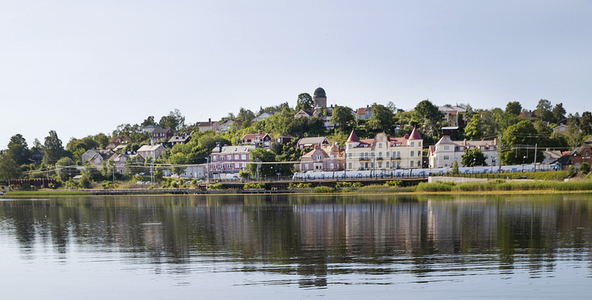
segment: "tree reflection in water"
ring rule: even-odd
[[[194,266],[225,264],[225,271],[258,272],[298,275],[298,284],[302,286],[326,286],[328,275],[337,276],[345,274],[411,274],[420,280],[433,274],[468,275],[477,270],[488,270],[510,275],[515,268],[528,269],[532,277],[554,271],[557,260],[590,260],[591,230],[591,197],[587,195],[513,196],[484,197],[350,196],[309,196],[303,195],[222,196],[98,197],[43,200],[8,200],[0,202],[0,229],[15,237],[24,259],[33,259],[36,255],[36,244],[52,248],[61,258],[67,261],[71,245],[88,252],[120,252],[128,263],[150,263],[158,273],[164,263],[179,273],[195,271]]]

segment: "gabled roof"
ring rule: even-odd
[[[264,138],[266,136],[270,136],[266,133],[256,133],[254,134],[245,134],[242,138],[242,140],[249,139],[253,140],[257,138],[258,137],[260,138]]]
[[[324,136],[322,137],[311,137],[303,138],[298,141],[298,145],[303,145],[312,144],[310,145],[317,144],[321,144],[325,142],[328,143],[328,140]]]

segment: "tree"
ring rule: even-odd
[[[414,110],[415,118],[422,121],[422,128],[424,133],[429,136],[423,138],[426,139],[426,138],[435,140],[435,138],[439,136],[441,127],[441,123],[443,118],[443,114],[439,110],[439,108],[428,100],[423,100],[416,106]]]
[[[393,112],[387,107],[383,105],[374,103],[372,106],[372,114],[371,118],[367,121],[367,127],[375,133],[379,132],[384,131],[388,133],[393,133],[394,128],[392,127],[394,115]]]
[[[552,105],[550,101],[545,99],[541,99],[538,103],[536,108],[535,111],[536,114],[538,119],[548,122],[554,122],[554,118],[552,110]]]
[[[157,125],[155,121],[155,120],[154,116],[150,116],[146,118],[141,124],[142,127],[145,127],[151,125]]]
[[[343,131],[346,130],[352,126],[355,120],[352,109],[346,106],[335,106],[331,117],[330,122],[334,124],[339,124],[339,128]]]
[[[456,174],[455,175],[460,173],[459,168],[458,162],[457,159],[455,159],[453,165],[452,170],[452,174]]]
[[[62,142],[59,138],[57,134],[54,130],[51,130],[45,140],[44,146],[45,152],[43,159],[43,161],[46,165],[53,164],[59,160],[63,156],[64,152],[64,148]]]
[[[0,181],[3,181],[7,183],[12,179],[18,178],[20,174],[19,166],[9,154],[5,153],[0,155]]]
[[[464,153],[461,157],[461,164],[467,167],[480,166],[486,166],[486,158],[482,151],[478,148],[472,148],[464,151]]]
[[[93,138],[99,146],[99,147],[104,149],[109,143],[109,137],[103,133],[96,134]],[[90,149],[89,147],[87,150]],[[90,143],[89,141],[88,143]]]
[[[175,112],[171,111],[168,116],[163,116],[160,120],[158,125],[164,128],[169,128],[174,131],[176,131],[184,127],[185,125],[185,118],[181,113],[179,109],[175,109]]]
[[[12,158],[17,165],[22,165],[28,163],[29,158],[30,154],[27,143],[24,137],[20,134],[15,134],[17,135],[12,136],[8,145],[8,153]]]
[[[251,110],[245,109],[241,107],[237,116],[238,121],[239,120],[246,121],[252,121],[256,117],[254,113]]]
[[[505,114],[516,116],[520,115],[522,108],[521,104],[517,101],[513,101],[515,102],[508,102],[506,106]]]
[[[312,110],[314,107],[314,102],[312,97],[307,93],[302,93],[298,95],[298,96],[296,108],[296,111],[305,110]]]
[[[174,173],[180,176],[180,175],[184,173],[186,168],[185,164],[187,164],[188,160],[186,155],[182,153],[176,153],[170,156],[169,158],[169,162],[173,165],[172,167],[173,173]]]
[[[552,111],[554,122],[558,122],[564,119],[565,119],[566,110],[563,108],[563,104],[561,103],[557,104],[556,104]]]
[[[484,131],[483,128],[483,124],[482,120],[481,115],[475,113],[467,125],[464,130],[467,137],[472,140],[477,139],[481,139],[483,136]]]
[[[584,136],[592,135],[592,113],[588,111],[584,112],[583,112],[581,117],[580,120],[579,128]]]
[[[507,128],[504,132],[502,140],[503,147],[512,147],[502,153],[502,160],[504,164],[510,165],[526,163],[532,163],[532,150],[530,150],[531,159],[528,154],[529,150],[525,148],[528,146],[532,146],[540,140],[538,134],[531,121],[524,120]],[[543,158],[542,150],[536,155],[541,162]]]
[[[259,174],[259,177],[272,176],[277,175],[274,169],[274,165],[277,171],[277,165],[271,164],[265,164],[265,162],[276,162],[276,156],[273,152],[263,148],[258,148],[250,151],[250,161],[256,163],[249,164],[248,168],[254,178]]]

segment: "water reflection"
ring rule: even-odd
[[[383,275],[388,274],[412,274],[418,282],[438,278],[492,273],[511,275],[515,269],[527,270],[532,277],[554,272],[558,261],[573,261],[589,268],[592,234],[590,195],[550,196],[459,197],[331,196],[316,197],[306,196],[267,195],[263,196],[232,196],[100,197],[42,200],[8,200],[0,202],[0,233],[15,239],[23,260],[32,260],[51,248],[56,259],[67,261],[72,251],[88,253],[122,253],[122,263],[151,265],[157,273],[163,265],[177,273],[197,271],[251,272],[296,275],[300,286],[324,286],[328,284],[327,278],[351,274]],[[366,284],[382,284],[367,278]],[[285,284],[280,281],[270,284]]]

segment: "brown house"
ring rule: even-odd
[[[561,164],[562,168],[566,170],[569,166],[573,166],[578,170],[582,163],[586,162],[592,166],[592,137],[583,142],[584,144],[571,151],[567,152],[556,161],[557,163]]]

